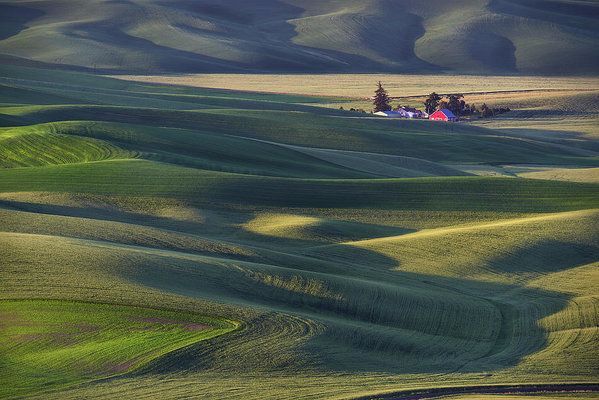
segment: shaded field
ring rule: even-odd
[[[368,399],[387,399],[398,400],[402,399],[409,400],[442,398],[457,399],[466,399],[470,398],[487,399],[499,398],[504,399],[512,399],[533,398],[538,399],[581,398],[591,399],[597,397],[597,393],[588,393],[595,392],[599,389],[599,385],[579,384],[571,384],[569,385],[552,385],[504,386],[498,385],[494,386],[443,388],[442,389],[409,393],[385,394],[380,396],[368,397]],[[452,396],[456,393],[477,393],[473,395],[457,396]],[[500,396],[507,393],[509,396]],[[556,393],[554,396],[549,393]],[[522,397],[517,395],[522,393]]]

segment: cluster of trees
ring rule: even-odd
[[[426,112],[430,114],[440,109],[448,109],[457,116],[473,115],[477,110],[475,105],[466,103],[462,94],[451,94],[444,98],[434,92],[428,96],[424,103]]]
[[[510,111],[509,107],[490,108],[484,102],[479,111],[474,104],[465,103],[463,94],[451,94],[444,98],[433,91],[428,97],[423,104],[427,113],[430,114],[440,109],[449,109],[454,115],[459,116],[480,115],[481,117],[486,118]]]
[[[442,99],[443,98],[436,93],[434,92],[429,95],[429,97],[424,101],[425,110],[429,115],[438,109],[439,109],[439,104]]]
[[[511,111],[509,107],[504,107],[492,108],[488,107],[484,102],[480,109],[480,114],[483,118],[487,118],[492,117],[499,114]]]
[[[449,94],[445,98],[434,92],[432,92],[423,103],[425,108],[426,113],[431,114],[440,109],[448,109],[458,117],[463,116],[478,115],[484,118],[492,117],[496,115],[510,111],[509,107],[490,108],[484,102],[479,110],[474,104],[466,103],[462,94]],[[373,98],[374,112],[384,111],[388,111],[392,109],[390,102],[391,100],[387,92],[383,87],[379,80],[378,87]],[[351,111],[359,111],[364,112],[364,110],[356,110],[352,109]]]

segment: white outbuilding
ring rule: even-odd
[[[380,112],[375,112],[374,115],[382,116],[392,118],[403,118],[403,115],[400,113],[396,111],[378,111]]]

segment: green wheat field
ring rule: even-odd
[[[476,124],[358,118],[352,113],[317,106],[328,99],[129,82],[84,74],[4,65],[0,95],[0,242],[1,278],[0,324],[0,398],[64,398],[320,398],[343,399],[393,391],[488,384],[595,383],[598,375],[599,185],[594,180],[599,162],[595,134],[572,136],[566,132],[534,136],[531,130],[488,128]],[[583,170],[581,182],[520,178],[508,166],[515,164],[547,165],[544,170]],[[593,121],[597,116],[596,108],[576,118]],[[493,169],[502,174],[473,173]]]
[[[139,399],[338,400],[377,399],[526,400],[599,399],[599,26],[599,3],[588,0],[345,0],[111,1],[99,0],[0,0],[0,399]],[[378,80],[388,87],[393,103],[421,107],[428,93],[463,93],[466,102],[512,109],[498,116],[451,123],[377,117],[369,112]]]

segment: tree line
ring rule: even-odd
[[[469,104],[465,102],[463,94],[450,94],[444,97],[434,92],[426,98],[423,104],[425,108],[426,113],[431,114],[440,109],[448,109],[457,116],[466,116],[477,115],[484,118],[492,117],[498,114],[510,111],[508,107],[491,108],[484,103],[479,108],[474,104]],[[392,109],[390,104],[391,99],[379,80],[373,100],[374,112],[384,111],[388,111]]]
[[[494,108],[490,107],[484,103],[480,106],[480,110],[475,104],[469,104],[465,102],[463,94],[450,94],[445,97],[443,97],[434,92],[432,92],[424,102],[425,110],[429,114],[441,109],[448,109],[455,115],[459,117],[464,116],[478,115],[484,118],[492,117],[496,115],[510,111],[509,107],[502,107]]]

